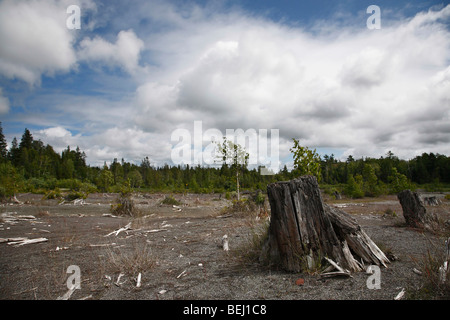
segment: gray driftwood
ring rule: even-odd
[[[279,262],[282,267],[289,271],[298,272],[313,267],[311,261],[319,261],[325,258],[332,260],[344,271],[364,271],[363,263],[386,266],[389,261],[385,255],[373,242],[350,215],[338,209],[327,205],[323,203],[318,184],[316,178],[311,176],[303,176],[299,178],[285,182],[272,183],[267,187],[269,201],[271,208],[271,215],[268,238],[262,249],[261,258]]]

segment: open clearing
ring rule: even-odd
[[[291,273],[249,262],[241,256],[266,221],[240,215],[222,217],[222,209],[232,202],[216,195],[173,195],[182,204],[178,207],[160,204],[166,194],[137,194],[132,198],[145,216],[138,218],[103,216],[110,214],[110,206],[117,194],[91,194],[82,204],[66,203],[61,205],[55,200],[41,200],[41,195],[21,194],[16,197],[24,204],[3,204],[0,208],[0,238],[5,240],[0,243],[0,299],[57,299],[67,292],[68,267],[74,265],[80,268],[81,288],[74,291],[69,299],[119,299],[123,300],[152,299],[219,299],[223,300],[244,299],[392,299],[404,288],[420,288],[424,277],[413,272],[418,262],[432,247],[443,248],[443,239],[433,234],[405,227],[401,206],[394,195],[371,199],[328,201],[354,216],[365,231],[382,249],[391,251],[398,259],[381,270],[381,290],[368,289],[366,283],[369,275],[363,272],[354,273],[351,278],[322,278],[316,274]],[[440,207],[433,207],[444,221],[450,218],[450,203],[444,200]],[[26,244],[19,246],[6,242],[18,237],[31,239],[46,238],[44,242]],[[228,235],[230,251],[222,250],[222,236]],[[129,228],[117,234],[107,235],[129,224]],[[398,216],[384,215],[387,208],[393,210]],[[136,286],[140,274],[140,287]]]

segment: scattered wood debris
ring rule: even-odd
[[[350,271],[345,269],[341,267],[336,263],[332,260],[326,257],[324,258],[329,262],[331,266],[325,270],[325,272],[320,275],[322,278],[339,276],[352,277]],[[332,272],[328,272],[334,269],[338,270],[336,271]]]
[[[229,251],[228,236],[226,235],[225,234],[222,238],[222,242],[223,250],[225,251]]]
[[[121,278],[125,275],[122,273],[120,273],[115,283],[113,283],[117,286],[119,286],[123,284],[123,282],[120,282]]]
[[[12,198],[11,196],[11,201],[16,204],[22,205],[24,203],[20,201],[19,201],[16,196],[15,194]]]
[[[73,205],[83,205],[88,204],[83,200],[85,199],[79,198],[74,200],[73,201]]]
[[[102,215],[102,217],[106,217],[119,218],[119,216],[111,214],[112,213],[106,213]]]
[[[71,297],[74,292],[76,288],[76,286],[74,285],[62,296],[57,298],[56,300],[67,300]]]
[[[394,299],[395,300],[400,300],[404,298],[406,291],[403,287],[402,289],[397,295]]]
[[[48,239],[46,238],[41,238],[29,239],[25,237],[17,237],[15,238],[0,238],[0,243],[5,243],[5,241],[8,245],[12,245],[15,247],[24,246],[22,245],[44,242],[48,241]]]
[[[107,237],[114,234],[115,236],[119,236],[117,235],[119,234],[123,231],[131,230],[132,229],[131,226],[131,222],[129,223],[124,227],[120,228],[117,230],[113,231],[110,233],[104,236]]]
[[[19,221],[35,221],[36,219],[36,217],[32,215],[17,215],[17,212],[6,212],[1,215],[2,220],[6,223],[14,224],[15,223]]]
[[[141,287],[141,273],[139,273],[137,277],[136,283],[136,287],[138,288]]]
[[[178,279],[186,275],[187,271],[188,270],[185,270],[181,272],[176,278],[177,279]]]
[[[445,246],[446,262],[445,260],[443,264],[439,269],[439,280],[441,284],[443,284],[447,281],[447,277],[450,270],[449,266],[450,262],[450,236],[445,242]]]

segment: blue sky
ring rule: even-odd
[[[139,163],[146,155],[156,165],[170,163],[175,142],[170,139],[176,129],[183,128],[193,133],[194,121],[202,121],[204,129],[279,130],[279,156],[281,162],[290,162],[291,138],[298,138],[305,145],[342,158],[384,155],[389,149],[402,158],[411,158],[423,152],[450,154],[450,34],[449,30],[450,6],[447,1],[295,1],[291,0],[145,1],[43,0],[1,0],[0,7],[0,119],[9,144],[15,135],[19,140],[26,126],[36,138],[50,144],[59,152],[68,145],[85,150],[89,163],[95,165],[118,158]],[[69,30],[66,25],[68,5],[77,4],[81,10],[81,30]],[[369,30],[366,25],[368,6],[374,4],[381,8],[381,30]]]

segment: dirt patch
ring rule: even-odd
[[[221,211],[231,202],[217,195],[174,195],[179,205],[160,205],[166,194],[138,194],[133,199],[145,216],[139,218],[109,217],[110,204],[114,202],[116,194],[92,194],[81,204],[65,203],[61,205],[55,200],[42,200],[40,195],[23,194],[17,198],[25,204],[1,205],[0,214],[12,217],[34,215],[35,219],[0,220],[0,238],[7,239],[17,237],[49,239],[44,242],[16,247],[5,242],[0,243],[0,299],[55,299],[67,292],[67,281],[71,274],[66,273],[69,266],[74,265],[80,268],[80,289],[74,291],[70,299],[219,299],[223,300],[248,299],[392,299],[405,287],[419,287],[424,279],[412,271],[416,267],[415,260],[426,253],[431,244],[440,243],[442,239],[430,233],[424,233],[405,227],[400,205],[395,197],[384,197],[379,199],[352,201],[335,201],[334,204],[353,215],[372,239],[379,245],[390,250],[398,259],[392,262],[387,269],[381,269],[381,290],[367,289],[368,276],[365,272],[354,273],[351,278],[343,279],[335,278],[323,279],[313,274],[294,274],[248,262],[239,255],[240,250],[245,247],[264,219],[256,221],[254,217],[221,216]],[[449,203],[445,202],[437,209],[444,220],[449,218]],[[222,236],[228,234],[230,251],[224,251],[221,246]],[[130,224],[130,228],[119,233],[106,236],[112,232]],[[139,272],[142,278],[140,287],[136,286]],[[385,215],[388,208],[397,214]],[[302,285],[298,285],[298,278],[302,278]]]

